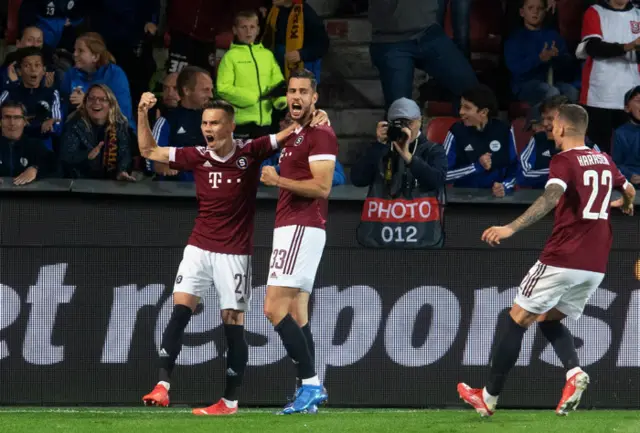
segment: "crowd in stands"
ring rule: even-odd
[[[551,133],[551,121],[559,104],[578,103],[585,107],[590,117],[587,146],[613,155],[615,162],[626,170],[626,175],[633,184],[640,184],[636,153],[640,153],[640,114],[634,109],[640,84],[640,10],[635,2],[628,0],[520,0],[514,1],[486,0],[398,0],[402,8],[392,12],[384,0],[370,0],[368,14],[373,30],[371,53],[373,64],[379,69],[386,106],[399,98],[412,98],[413,69],[423,69],[431,77],[420,97],[426,103],[429,122],[426,127],[427,138],[445,145],[448,162],[447,182],[453,186],[490,189],[495,197],[501,197],[518,188],[544,188],[550,159],[556,152]],[[508,82],[506,93],[500,85]]]
[[[142,160],[137,149],[135,107],[143,91],[158,92],[160,105],[150,113],[154,137],[160,146],[192,146],[201,144],[200,121],[203,105],[214,96],[228,101],[236,107],[236,137],[247,139],[273,132],[286,125],[285,81],[292,70],[304,68],[312,71],[320,82],[322,61],[330,46],[324,24],[310,5],[300,0],[241,0],[224,3],[201,0],[168,0],[166,34],[159,34],[160,0],[93,0],[59,1],[21,0],[16,50],[7,55],[0,71],[0,100],[2,107],[2,138],[10,147],[0,150],[0,175],[23,180],[46,176],[136,181],[148,176],[156,180],[191,181],[193,176]],[[640,186],[640,11],[631,0],[401,0],[397,2],[353,0],[345,3],[348,11],[367,14],[372,27],[371,60],[379,72],[386,108],[399,98],[412,98],[414,69],[425,69],[437,94],[426,92],[427,116],[433,118],[422,130],[428,139],[444,145],[448,163],[447,182],[455,187],[489,188],[499,198],[518,188],[543,188],[550,159],[556,151],[551,138],[551,120],[559,104],[580,103],[587,108],[590,118],[588,146],[611,154],[632,183]],[[152,50],[161,40],[168,49],[166,65],[157,65]],[[333,184],[345,184],[347,177],[339,163]],[[442,100],[450,102],[447,113],[432,112]],[[487,59],[495,60],[489,74],[483,69]],[[499,81],[508,82],[506,99]],[[494,79],[504,70],[508,80]],[[264,163],[277,165],[277,157]]]
[[[135,108],[143,92],[159,90],[161,103],[150,114],[154,136],[159,146],[195,146],[203,143],[200,126],[203,107],[214,97],[226,100],[235,106],[237,125],[236,138],[253,138],[273,132],[286,123],[285,80],[292,71],[304,68],[312,71],[320,79],[321,60],[328,50],[329,40],[323,22],[309,5],[298,0],[243,0],[225,3],[201,0],[171,0],[166,4],[167,30],[163,41],[158,28],[162,2],[158,0],[91,0],[59,1],[22,0],[18,15],[19,32],[14,51],[7,56],[0,71],[0,97],[2,121],[2,140],[7,143],[0,152],[0,177],[13,177],[17,185],[45,177],[108,179],[134,182],[149,176],[156,180],[193,181],[191,173],[173,171],[161,164],[152,164],[142,159],[137,146]],[[169,48],[166,65],[156,65],[153,49],[160,40]],[[335,184],[345,183],[344,170],[336,169]],[[217,58],[220,47],[227,51],[221,59]],[[278,166],[277,157],[264,163]]]

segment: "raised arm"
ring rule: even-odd
[[[148,112],[157,102],[156,98],[151,92],[147,92],[142,95],[138,109],[138,132],[137,130],[139,148],[141,156],[147,159],[162,163],[170,163],[170,147],[159,147],[154,139],[148,119]]]

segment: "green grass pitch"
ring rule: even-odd
[[[243,409],[236,415],[225,417],[195,417],[187,408],[52,408],[0,407],[0,432],[15,433],[59,432],[72,433],[80,432],[97,433],[106,432],[129,433],[175,433],[179,432],[198,433],[284,433],[311,432],[344,433],[356,432],[369,433],[381,432],[402,433],[418,432],[423,433],[455,433],[459,432],[486,433],[506,432],[583,433],[640,433],[640,411],[577,410],[566,417],[559,417],[551,410],[524,411],[520,410],[499,410],[492,418],[482,419],[472,410],[395,410],[373,409],[325,409],[316,415],[301,415],[279,416],[274,414],[277,409]]]

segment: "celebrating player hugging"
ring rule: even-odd
[[[516,220],[505,226],[488,228],[482,235],[482,240],[493,246],[539,220],[556,206],[553,230],[539,259],[520,284],[514,304],[510,311],[506,334],[497,347],[491,361],[490,380],[483,389],[474,389],[463,383],[458,384],[457,390],[461,398],[483,416],[492,415],[508,374],[518,359],[524,334],[528,327],[536,322],[544,336],[549,340],[567,372],[565,385],[556,411],[557,415],[567,415],[568,411],[577,408],[583,392],[589,383],[589,377],[580,367],[573,337],[561,322],[566,316],[576,320],[580,317],[587,302],[603,280],[612,243],[612,233],[609,220],[609,207],[620,207],[625,214],[632,215],[635,190],[620,172],[608,155],[599,153],[585,146],[585,135],[588,123],[588,114],[579,105],[565,105],[560,107],[553,123],[553,137],[559,152],[551,161],[545,192]],[[612,188],[622,190],[623,198],[610,203]]]
[[[226,384],[223,398],[210,407],[192,410],[195,415],[227,415],[237,412],[237,397],[248,358],[248,347],[244,334],[244,312],[248,310],[251,297],[251,260],[255,206],[261,163],[278,149],[278,144],[283,142],[299,126],[296,122],[278,134],[247,141],[234,140],[234,108],[224,101],[213,101],[203,109],[201,129],[206,145],[199,147],[158,147],[152,136],[147,113],[156,103],[154,95],[146,92],[141,99],[138,111],[138,137],[141,156],[156,162],[169,163],[171,169],[193,171],[199,209],[195,224],[179,266],[173,292],[174,308],[162,338],[159,356],[159,382],[151,392],[142,398],[146,405],[168,406],[171,373],[181,349],[184,331],[200,299],[213,285],[218,295],[228,350]],[[311,123],[308,128],[327,121],[323,111],[319,116],[307,116],[304,120]]]
[[[297,375],[301,383],[296,392],[294,401],[283,408],[282,413],[315,412],[318,404],[325,402],[328,397],[316,374],[314,365],[315,351],[308,316],[308,303],[326,240],[325,225],[327,214],[327,199],[330,193],[338,148],[336,136],[329,126],[314,127],[300,127],[286,139],[280,159],[280,176],[273,167],[263,167],[261,179],[265,184],[280,187],[276,216],[272,253],[264,307],[265,314],[281,338],[288,355],[297,365]],[[315,78],[309,71],[293,73],[288,82],[287,100],[291,118],[300,125],[306,125],[314,112],[318,97]]]

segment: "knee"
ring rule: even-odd
[[[282,306],[282,303],[278,301],[278,299],[268,297],[265,298],[264,307],[263,311],[265,316],[274,326],[278,324],[288,313],[287,308]]]

